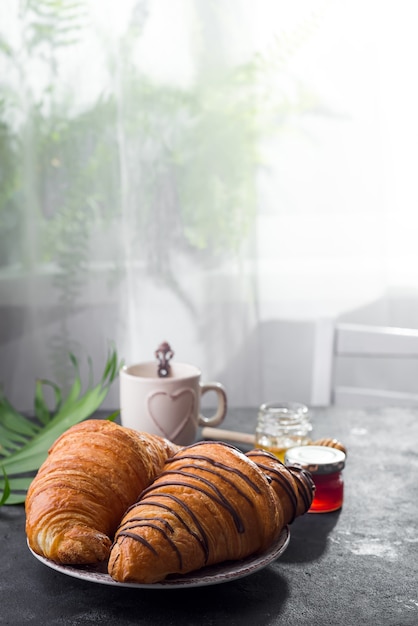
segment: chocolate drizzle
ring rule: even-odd
[[[244,491],[243,491],[235,484],[233,480],[224,475],[217,471],[209,468],[203,467],[199,467],[200,471],[215,475],[235,489],[251,506],[253,506],[253,502]],[[186,468],[195,468],[194,464],[186,464],[174,472],[168,471],[162,473],[161,476],[178,473],[189,476],[198,480],[200,480],[208,485],[213,487],[213,483],[203,477],[198,475],[195,473],[188,473],[183,470]],[[229,468],[228,471],[234,471],[233,468]],[[258,493],[261,491],[255,486]]]
[[[129,519],[125,525],[124,530],[131,530],[132,528],[136,528],[142,526],[154,526],[151,524],[149,524],[149,518],[136,516]],[[175,531],[168,521],[161,517],[157,517],[153,516],[151,521],[155,522],[158,521],[168,529],[172,533]],[[140,522],[133,525],[131,524],[134,522]]]
[[[292,507],[292,513],[291,518],[287,523],[292,523],[297,515],[298,505],[298,496],[302,499],[305,511],[306,512],[309,508],[312,502],[315,487],[309,472],[300,467],[294,466],[286,466],[271,453],[263,450],[253,450],[247,453],[247,456],[252,459],[263,472],[270,476],[273,482],[279,484],[285,492],[288,497]],[[269,458],[275,462],[276,467],[269,465],[261,460]],[[297,493],[295,492],[294,481],[296,484]]]
[[[133,526],[129,526],[129,528],[133,528],[136,530],[142,527],[147,527],[152,528],[161,533],[172,548],[176,553],[178,558],[179,564],[180,569],[182,569],[182,559],[181,554],[177,547],[173,541],[169,536],[165,530],[156,524],[152,523],[146,521],[145,517],[140,523]],[[151,544],[139,535],[123,529],[119,533],[119,537],[128,537],[139,540],[144,545],[149,548],[156,555],[158,554]],[[173,530],[171,527],[171,533]]]
[[[157,491],[162,487],[167,487],[175,486],[188,488],[192,490],[196,490],[224,508],[230,513],[232,517],[238,532],[243,533],[245,529],[243,522],[236,510],[231,504],[226,497],[218,491],[214,485],[210,485],[217,495],[215,495],[209,491],[198,485],[192,484],[188,481],[174,480],[170,480],[169,482],[159,483],[150,487],[143,492],[143,495]],[[175,472],[181,475],[181,472]]]
[[[304,502],[306,510],[310,507],[315,489],[315,485],[311,476],[310,472],[303,468],[298,466],[287,466],[289,470],[293,471],[294,476],[298,478],[297,484],[298,490]]]
[[[208,540],[206,533],[198,520],[192,510],[179,499],[171,494],[158,494],[159,499],[160,497],[170,498],[178,504],[190,516],[200,535],[188,526],[179,513],[169,506],[157,501],[147,499],[146,502],[139,501],[134,507],[140,507],[141,505],[158,507],[171,513],[188,532],[194,537],[201,547],[204,553],[205,561],[206,564],[209,555]],[[142,519],[140,518],[130,518],[129,523],[136,519]],[[153,519],[157,519],[154,516]]]
[[[259,494],[261,493],[261,489],[250,478],[246,473],[239,470],[230,466],[219,462],[209,457],[203,455],[187,454],[187,456],[177,456],[167,460],[164,465],[167,465],[180,459],[189,459],[199,461],[203,460],[214,466],[227,472],[233,473],[237,475],[241,478],[255,491]],[[199,467],[199,469],[208,469],[201,466],[192,465],[195,467]],[[224,476],[216,472],[213,472],[224,478]]]
[[[153,552],[156,556],[159,556],[157,552],[151,544],[142,537],[134,533],[122,530],[120,531],[119,531],[118,535],[124,537],[128,537],[130,538],[138,541]]]
[[[176,553],[181,571],[183,566],[181,553],[175,542],[175,530],[167,520],[155,513],[154,507],[162,510],[173,516],[180,524],[195,540],[203,551],[205,565],[209,559],[209,540],[203,526],[193,511],[190,499],[195,494],[208,499],[227,512],[231,517],[238,533],[245,533],[245,525],[239,510],[239,502],[243,500],[253,508],[255,504],[239,483],[238,477],[243,481],[257,494],[263,493],[260,486],[244,471],[216,460],[205,454],[195,454],[187,451],[190,446],[183,449],[166,462],[166,469],[161,473],[156,481],[142,492],[137,502],[128,511],[135,511],[132,517],[128,518],[118,529],[115,540],[126,537],[136,540],[157,555],[155,548],[140,534],[142,529],[150,528],[161,534]],[[222,482],[229,487],[224,491],[230,493],[232,488],[238,497],[231,500],[223,493]],[[221,483],[212,481],[216,476]],[[174,494],[176,488],[180,489]],[[221,444],[233,448],[227,444]]]

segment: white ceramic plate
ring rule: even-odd
[[[119,587],[144,588],[180,588],[205,586],[232,581],[249,575],[265,567],[284,553],[290,540],[290,532],[287,525],[282,531],[276,543],[266,552],[238,561],[225,562],[219,565],[207,567],[187,575],[172,575],[162,582],[150,584],[128,583],[115,582],[107,573],[105,566],[72,566],[58,564],[35,553],[29,548],[33,555],[42,563],[48,567],[61,573],[75,578],[90,582]]]

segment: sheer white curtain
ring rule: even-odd
[[[254,404],[280,396],[309,401],[313,321],[322,316],[355,316],[375,322],[415,325],[418,250],[415,245],[417,190],[414,180],[418,93],[414,74],[418,48],[414,30],[416,10],[414,1],[309,1],[235,0],[228,2],[199,0],[82,0],[53,4],[39,0],[6,0],[1,9],[0,36],[0,380],[9,399],[21,410],[31,410],[35,378],[47,378],[65,386],[71,378],[70,350],[84,365],[89,356],[99,377],[111,344],[125,361],[151,360],[160,341],[169,340],[179,360],[200,364],[204,378],[224,381],[232,405]],[[117,407],[117,383],[105,403]]]

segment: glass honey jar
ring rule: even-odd
[[[284,463],[284,453],[291,447],[305,445],[310,442],[310,433],[312,429],[309,413],[307,406],[301,403],[295,402],[272,402],[262,404],[259,409],[255,434],[255,447],[269,451],[279,458]]]
[[[302,467],[310,472],[315,486],[315,494],[310,508],[308,513],[329,513],[340,509],[343,505],[344,491],[344,485],[342,471],[345,465],[346,454],[339,449],[323,446],[310,445],[308,446],[296,447],[287,451],[285,455],[285,464]]]

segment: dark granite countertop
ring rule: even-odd
[[[345,625],[402,626],[418,624],[418,410],[388,408],[364,411],[333,408],[312,410],[315,436],[333,436],[344,442],[348,449],[347,465],[344,471],[345,497],[343,509],[335,513],[302,516],[292,524],[290,544],[282,556],[264,569],[244,578],[212,586],[181,589],[139,589],[117,588],[71,578],[46,567],[33,557],[27,548],[24,527],[25,519],[23,506],[5,506],[0,509],[1,574],[0,579],[0,623],[16,626],[27,624],[75,625],[88,624],[137,624],[153,626],[176,624],[184,626],[207,625],[251,626],[280,625],[304,626]],[[253,432],[256,410],[229,410],[224,428]]]

